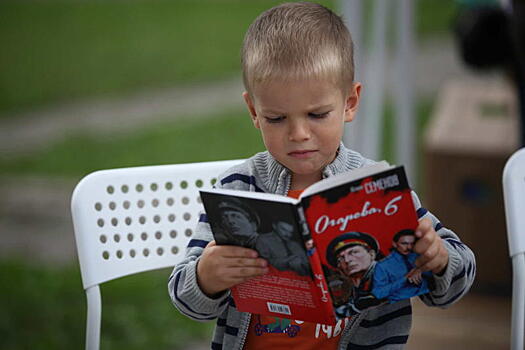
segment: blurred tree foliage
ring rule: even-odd
[[[0,113],[19,108],[102,94],[120,94],[130,90],[186,83],[192,81],[222,78],[239,70],[239,52],[244,33],[251,22],[260,12],[280,2],[265,0],[178,0],[82,1],[0,1],[0,41],[2,45],[0,52]]]
[[[280,2],[276,0],[191,0],[67,1],[63,0],[25,1],[6,0],[0,2],[0,41],[2,45],[0,52],[0,117],[10,115],[12,111],[81,98],[94,96],[124,94],[132,90],[224,78],[239,72],[239,50],[246,28],[260,12]],[[416,27],[422,37],[446,31],[455,12],[454,0],[416,0]],[[321,0],[317,2],[333,8],[338,4],[335,0]]]

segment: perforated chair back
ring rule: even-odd
[[[524,340],[525,324],[524,320],[525,310],[525,147],[512,155],[506,163],[503,174],[503,187],[509,249],[509,253],[512,260],[513,270],[512,315],[511,324],[511,350],[524,350]]]
[[[73,193],[71,205],[76,242],[83,284],[88,300],[88,314],[86,338],[86,349],[98,349],[100,340],[101,302],[99,284],[121,277],[145,271],[174,266],[184,255],[184,249],[191,238],[202,208],[198,190],[205,188],[210,188],[220,173],[234,165],[239,164],[242,160],[224,161],[128,168],[98,171],[88,175],[79,182]]]

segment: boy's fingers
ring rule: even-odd
[[[231,251],[228,252],[232,254],[231,256],[236,257],[242,257],[251,258],[253,259],[258,257],[259,256],[257,251],[253,249],[246,248],[233,246]]]
[[[422,255],[417,258],[415,262],[416,265],[419,271],[424,272],[429,270],[429,263],[436,257],[434,256],[430,256],[430,254],[428,254],[428,252],[424,254],[426,255]]]
[[[420,261],[416,260],[416,264],[421,271],[431,271],[437,273],[441,271],[445,266],[448,262],[448,253],[444,247],[440,244],[438,247],[437,251],[433,256],[433,257],[429,259],[423,256],[419,257],[422,258]]]
[[[268,268],[256,267],[243,267],[238,269],[238,276],[241,277],[245,278],[249,278],[257,276],[262,275],[268,272]]]
[[[432,261],[437,255],[437,251],[431,247],[429,247],[426,252],[417,258],[415,263],[418,268],[423,271],[427,271],[429,269],[425,269],[428,263]]]
[[[417,238],[420,238],[424,236],[426,232],[428,232],[432,227],[432,223],[430,219],[426,218],[421,220],[420,220],[417,228],[415,234]]]
[[[439,238],[437,234],[431,234],[433,233],[429,230],[427,234],[426,232],[416,243],[413,250],[417,253],[419,254],[423,254],[427,252],[427,251],[432,245],[436,243],[436,239],[438,239]]]
[[[239,283],[247,279],[262,275],[268,272],[268,267],[236,267],[234,268],[230,268],[225,271],[225,280],[232,283]]]
[[[422,256],[428,261],[432,260],[433,259],[438,255],[440,246],[439,237],[435,237]]]
[[[259,258],[255,259],[251,258],[231,258],[233,259],[228,259],[226,263],[231,267],[267,267],[268,265],[267,261],[263,259]]]
[[[239,257],[250,258],[257,258],[258,256],[258,252],[252,249],[236,246],[223,246],[225,247],[224,254],[225,257],[235,258]]]
[[[421,257],[427,251],[432,244],[432,237],[429,237],[425,236],[418,240],[414,246],[413,251],[416,253],[421,254]]]
[[[434,266],[430,266],[430,270],[434,273],[440,273],[448,264],[448,258],[449,260],[448,254],[448,250],[441,243],[436,259],[434,259],[434,263],[435,262]]]
[[[258,252],[252,249],[237,246],[227,245],[216,245],[214,240],[208,244],[206,248],[212,248],[215,254],[225,257],[232,258],[258,258]]]
[[[419,225],[417,226],[423,230],[429,230],[432,226],[432,221],[428,218],[424,218],[419,221]]]

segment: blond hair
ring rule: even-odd
[[[277,78],[286,80],[312,78],[329,79],[339,87],[346,91],[354,81],[353,45],[350,33],[340,17],[322,5],[305,2],[296,3],[286,3],[272,8],[262,13],[250,26],[244,38],[241,61],[243,70],[243,78],[245,87],[250,94],[255,84],[263,83]]]

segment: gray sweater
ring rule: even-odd
[[[213,237],[205,215],[201,215],[194,237],[188,244],[184,260],[175,267],[169,279],[168,286],[170,297],[180,312],[197,321],[217,320],[211,349],[242,349],[247,335],[251,314],[238,311],[228,291],[216,298],[210,298],[201,291],[197,283],[196,266],[204,248]],[[367,310],[351,319],[344,328],[338,349],[402,349],[407,342],[412,320],[412,311],[410,299],[390,304],[386,304]],[[442,225],[439,220],[422,206],[416,194],[412,192],[413,199],[419,219],[428,218],[432,220],[435,229],[442,238],[449,255],[449,264],[442,275],[435,275],[435,288],[428,294],[419,297],[428,306],[446,307],[459,300],[469,289],[474,279],[476,269],[474,256],[471,250],[459,240],[456,234]],[[286,195],[290,187],[291,179],[290,172],[273,158],[267,151],[255,155],[243,163],[228,170],[219,177],[216,187],[230,189],[264,192]],[[324,169],[323,176],[327,177],[374,163],[359,154],[346,148],[341,144],[336,159]]]

